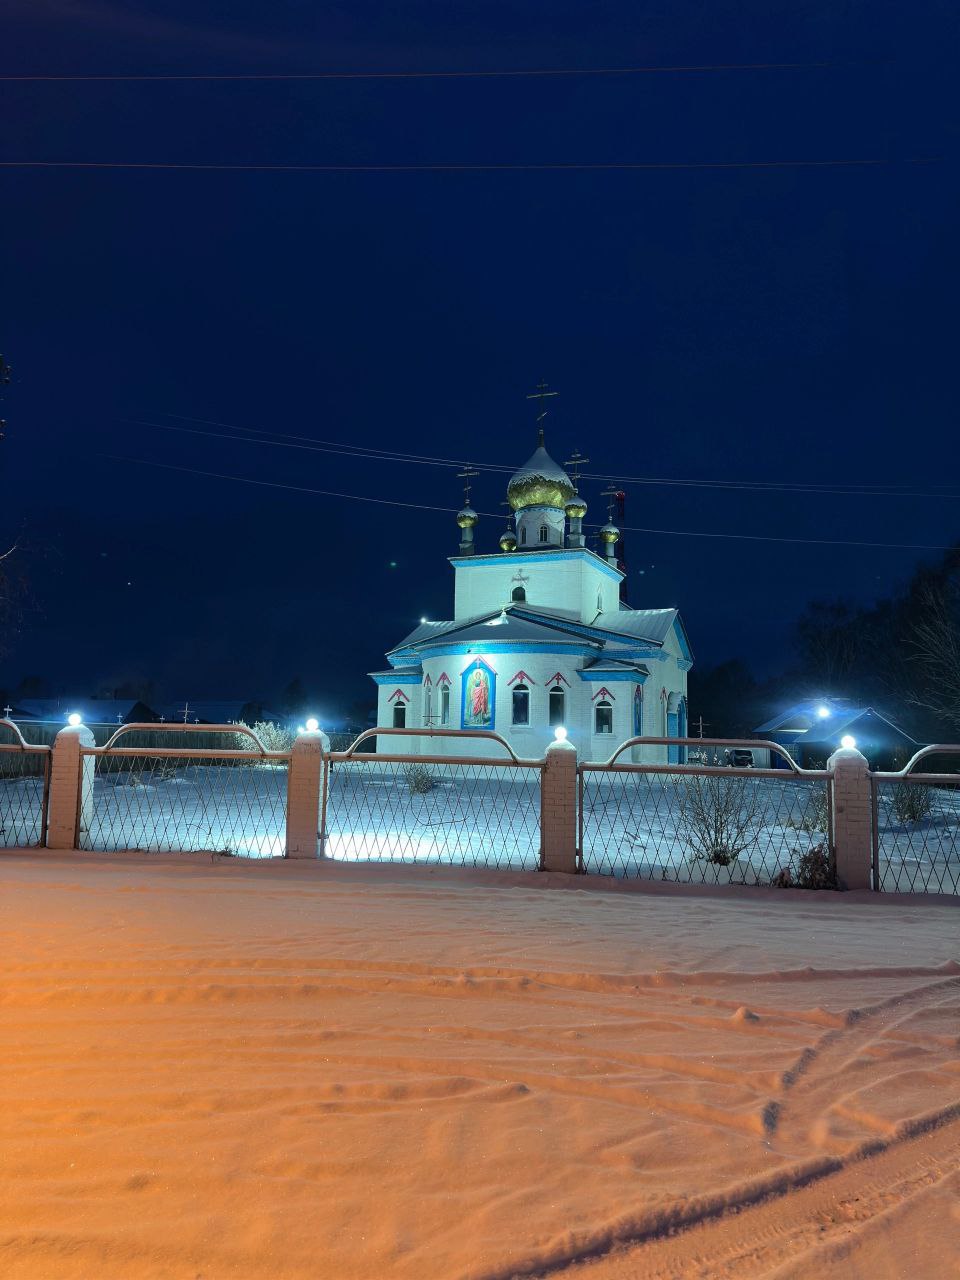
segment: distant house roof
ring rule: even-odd
[[[770,737],[788,743],[830,743],[847,733],[857,736],[852,730],[868,721],[884,726],[896,736],[913,745],[919,745],[905,730],[884,714],[871,707],[861,707],[850,703],[827,699],[797,704],[780,713],[753,731],[756,735]],[[820,714],[822,709],[828,711],[827,715]]]
[[[210,724],[230,724],[241,720],[249,724],[252,720],[284,723],[289,717],[274,712],[255,700],[196,700],[189,699],[172,704],[163,704],[158,709],[158,719],[161,715],[165,721]]]
[[[78,713],[87,724],[105,724],[155,720],[159,717],[152,707],[137,699],[112,699],[76,697],[58,697],[56,698],[26,699],[18,701],[11,711],[11,718],[36,721],[65,722],[69,714]]]

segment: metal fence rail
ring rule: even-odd
[[[94,850],[144,850],[156,852],[185,852],[208,851],[248,858],[281,857],[285,852],[288,768],[291,753],[266,751],[253,732],[236,726],[197,726],[206,735],[214,729],[236,741],[237,734],[250,738],[250,750],[195,748],[180,744],[192,740],[192,726],[174,725],[162,730],[172,743],[169,747],[115,746],[119,737],[147,730],[154,735],[159,727],[133,725],[121,727],[104,747],[82,749],[83,766],[94,770],[93,787],[83,811],[78,814],[79,847]]]
[[[481,731],[412,730],[377,729],[363,733],[347,751],[330,753],[325,762],[322,848],[325,857],[346,861],[383,861],[533,870],[540,866],[540,789],[543,761],[521,761],[499,735]],[[504,748],[505,758],[428,755],[418,753],[425,740],[440,737],[477,738],[495,742]],[[403,737],[417,739],[418,754],[365,753],[357,750],[372,738]]]
[[[941,894],[960,894],[960,773],[915,773],[917,762],[935,756],[960,756],[960,745],[937,745],[920,750],[900,772],[872,773],[871,778],[873,821],[873,884],[877,891]]]
[[[0,720],[0,728],[15,736],[16,742],[0,742],[0,847],[24,847],[45,844],[50,774],[50,751],[47,747],[28,744],[15,724],[8,720]]]
[[[587,873],[693,883],[811,885],[832,879],[834,869],[829,775],[824,771],[801,770],[777,743],[738,741],[737,746],[769,749],[782,757],[786,768],[768,769],[620,762],[619,755],[633,747],[677,745],[678,739],[648,738],[630,739],[607,762],[580,764],[580,868]],[[685,739],[679,745],[724,746],[727,740]]]

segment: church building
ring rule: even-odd
[[[693,657],[676,608],[632,609],[621,600],[622,573],[616,550],[621,533],[609,518],[599,531],[604,555],[587,548],[582,524],[588,508],[567,472],[546,453],[542,429],[536,452],[510,479],[506,496],[513,513],[494,553],[480,551],[474,542],[478,517],[467,499],[457,516],[460,533],[459,555],[449,558],[455,572],[453,619],[423,622],[386,654],[390,669],[370,674],[378,686],[378,727],[495,730],[523,758],[539,758],[562,725],[583,760],[605,761],[624,740],[638,735],[684,737],[687,733],[687,675]],[[502,748],[476,739],[397,737],[391,739],[388,750],[441,755],[469,754],[502,755]],[[643,760],[680,762],[682,747],[645,747]]]

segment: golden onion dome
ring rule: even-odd
[[[457,514],[456,520],[459,527],[463,529],[475,526],[478,520],[477,512],[468,506],[464,506]]]
[[[620,538],[620,531],[613,523],[608,523],[602,527],[599,531],[600,536],[603,541],[609,544],[615,543]]]
[[[587,505],[580,495],[575,494],[566,504],[565,509],[565,513],[568,518],[577,518],[581,519],[587,514]]]
[[[517,546],[517,541],[516,536],[513,530],[507,529],[501,536],[499,542],[500,548],[505,552],[511,552],[515,550]]]
[[[565,505],[576,493],[567,473],[550,456],[541,443],[528,461],[512,477],[508,484],[507,495],[511,507],[516,511],[533,506],[545,506],[563,509]]]

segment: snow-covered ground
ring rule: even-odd
[[[942,787],[928,787],[930,814],[915,821],[904,821],[897,815],[895,801],[897,784],[881,783],[878,792],[878,817],[880,888],[887,891],[960,893],[960,790]],[[903,784],[916,791],[924,784]]]
[[[0,1125],[0,1231],[3,1280],[506,1280],[664,1280],[679,1276],[731,1280],[957,1280],[960,1095],[957,1038],[960,901],[676,886],[447,868],[125,855],[9,855],[0,857],[3,1121]]]
[[[81,834],[81,847],[98,850],[136,849],[154,852],[212,851],[250,858],[282,856],[285,848],[287,769],[284,765],[182,765],[176,761],[161,768],[97,772],[87,830]]]
[[[535,769],[472,769],[450,766],[430,771],[428,790],[418,791],[405,765],[366,763],[333,766],[327,806],[325,856],[338,861],[389,861],[535,869],[539,860],[539,775]],[[584,869],[591,873],[686,882],[768,884],[786,867],[796,868],[800,856],[826,840],[824,783],[762,778],[746,780],[739,800],[746,815],[736,857],[725,867],[698,855],[683,808],[682,787],[675,776],[586,773],[583,806]],[[82,834],[82,847],[95,850],[139,849],[156,852],[217,851],[250,858],[281,856],[284,852],[287,770],[282,766],[189,765],[144,771],[97,772],[88,830]],[[881,786],[879,810],[881,888],[960,893],[960,793],[932,788],[933,812],[918,822],[900,822],[894,813],[891,787]],[[0,839],[5,846],[26,846],[39,842],[43,783],[38,777],[0,779]]]

